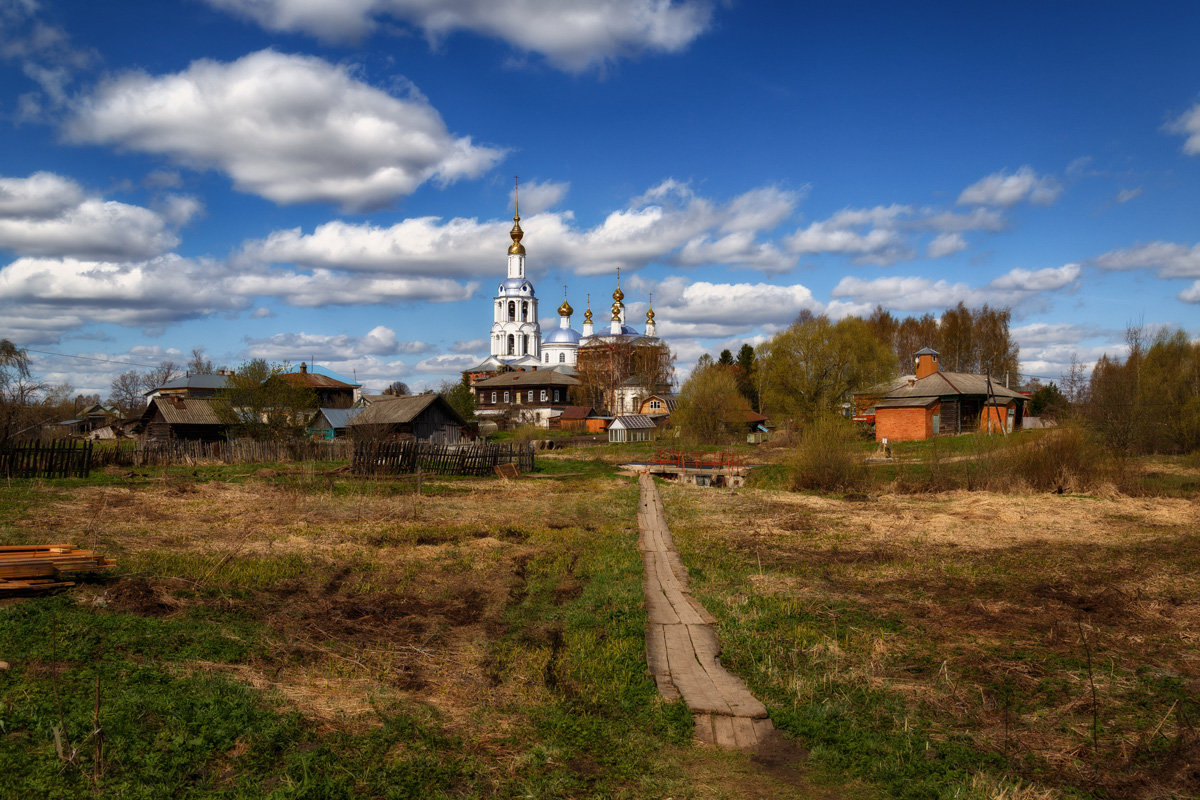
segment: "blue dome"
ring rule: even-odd
[[[555,329],[544,338],[543,345],[566,344],[578,344],[582,336],[572,328],[560,328]]]
[[[513,295],[533,297],[535,294],[532,284],[522,278],[506,278],[499,286],[498,295],[503,296]]]

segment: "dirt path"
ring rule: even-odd
[[[644,473],[639,479],[641,494],[638,514],[639,540],[645,571],[643,583],[649,620],[646,637],[648,666],[663,696],[671,700],[681,695],[694,715],[697,739],[725,748],[754,751],[769,741],[775,741],[774,729],[764,707],[750,692],[740,679],[723,668],[718,659],[719,643],[712,624],[716,621],[687,590],[687,572],[678,555],[666,521],[662,503],[652,478]]]

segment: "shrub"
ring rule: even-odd
[[[860,491],[866,488],[868,481],[867,471],[857,446],[855,433],[848,421],[836,416],[824,416],[804,427],[793,461],[790,488],[794,490],[839,491]]]

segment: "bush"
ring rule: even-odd
[[[1032,441],[1005,448],[998,460],[1000,469],[995,471],[996,477],[1012,485],[1023,485],[1035,491],[1064,491],[1079,492],[1093,487],[1109,476],[1108,459],[1102,449],[1095,444],[1083,429],[1075,425],[1065,425],[1046,432]]]
[[[837,491],[862,491],[868,485],[868,474],[856,443],[857,438],[851,424],[841,417],[828,416],[819,418],[805,427],[801,434],[792,465],[790,488],[794,490]]]

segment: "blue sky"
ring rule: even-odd
[[[186,359],[198,345],[217,363],[234,366],[249,358],[316,362],[378,390],[393,380],[433,387],[486,356],[493,283],[504,274],[513,177],[520,174],[527,263],[547,327],[567,285],[578,329],[589,292],[600,319],[620,269],[631,319],[642,320],[652,291],[658,325],[685,373],[700,354],[762,341],[807,309],[837,317],[882,305],[898,315],[934,313],[958,302],[1010,306],[1024,373],[1055,379],[1070,362],[1121,353],[1126,325],[1177,326],[1200,336],[1200,5],[1174,2],[775,3],[644,0],[196,0],[106,3],[59,0],[0,0],[0,335],[30,348],[43,378],[107,396],[111,378],[128,366]]]

